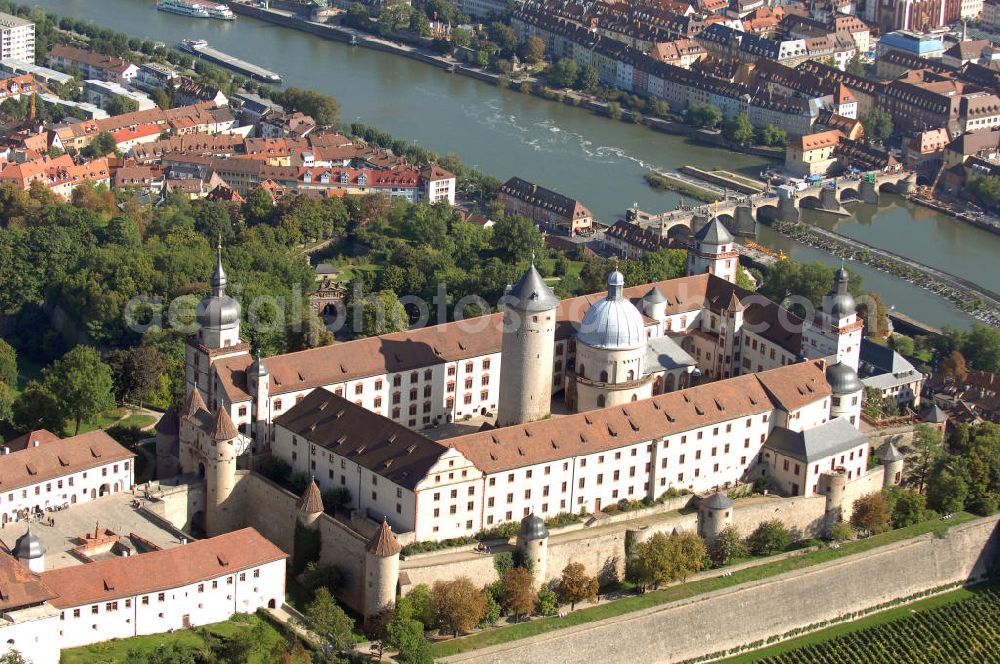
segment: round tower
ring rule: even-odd
[[[300,498],[297,504],[297,518],[299,523],[303,526],[309,528],[315,528],[316,523],[324,510],[321,493],[314,477],[307,486]]]
[[[734,502],[724,493],[716,491],[713,495],[701,501],[699,508],[699,523],[702,536],[708,544],[715,541],[721,531],[733,522]]]
[[[516,548],[524,558],[532,560],[533,573],[536,584],[542,585],[547,581],[548,545],[549,532],[545,523],[541,518],[532,512],[522,519],[516,541]]]
[[[655,286],[644,295],[642,302],[644,312],[648,317],[661,323],[665,320],[668,301],[666,295],[657,287]]]
[[[844,497],[847,481],[847,473],[842,469],[837,469],[823,472],[820,476],[820,491],[825,494],[826,499],[825,506],[825,517],[827,528],[843,519]]]
[[[843,417],[856,427],[860,427],[860,420],[863,385],[856,371],[846,363],[838,361],[827,366],[826,377],[832,392],[830,414],[830,420],[839,417]]]
[[[503,299],[504,304],[498,413],[496,422],[497,426],[508,426],[543,419],[549,416],[551,403],[556,311],[559,301],[533,265],[506,293]]]
[[[608,276],[608,293],[606,298],[594,303],[585,314],[578,331],[575,371],[576,396],[576,411],[584,411],[620,405],[652,396],[652,377],[646,374],[647,339],[642,314],[623,294],[624,276],[616,270]]]
[[[905,457],[895,446],[890,440],[880,447],[876,452],[876,456],[882,464],[884,468],[883,487],[898,485],[902,479]]]
[[[736,282],[737,266],[739,255],[735,248],[733,237],[721,222],[716,217],[695,233],[692,246],[688,249],[688,275],[696,275],[706,273],[713,274],[732,283]]]
[[[29,521],[28,529],[26,533],[16,540],[15,545],[12,552],[15,558],[32,572],[37,573],[42,573],[45,569],[45,559],[46,549],[41,541],[31,530]]]
[[[171,405],[157,423],[155,427],[155,443],[156,463],[155,476],[158,480],[172,477],[178,474],[179,456],[179,417],[176,407]]]
[[[232,493],[235,488],[239,438],[240,434],[225,409],[220,406],[216,411],[211,427],[205,452],[206,505],[205,515],[206,534],[212,537],[235,529],[237,525],[237,510],[232,500]]]
[[[369,541],[366,547],[365,561],[364,616],[366,618],[376,615],[395,602],[399,577],[399,555],[401,547],[389,524],[384,520],[379,529]]]

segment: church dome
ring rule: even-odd
[[[45,555],[46,551],[44,546],[41,541],[29,528],[26,533],[17,539],[12,554],[17,558],[23,560],[27,559],[30,560],[39,558]]]
[[[841,267],[835,272],[835,283],[834,287],[827,295],[824,308],[831,318],[835,319],[841,319],[856,313],[856,303],[853,297],[848,290],[849,274],[845,268]]]
[[[624,282],[623,276],[616,269],[608,278],[609,291],[607,297],[593,304],[583,318],[577,337],[578,341],[595,348],[614,350],[634,349],[644,346],[646,342],[645,327],[642,315],[639,311],[622,293]]]
[[[240,320],[240,304],[234,299],[224,294],[219,296],[213,295],[207,296],[198,305],[196,309],[197,323],[203,327],[211,327],[215,328],[234,325]]]
[[[863,386],[858,375],[855,370],[848,365],[842,362],[838,362],[828,366],[826,370],[826,378],[834,395],[843,395],[856,393],[862,390]]]

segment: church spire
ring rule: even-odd
[[[224,295],[227,278],[222,263],[222,254],[221,235],[217,244],[217,261],[216,266],[211,278],[211,282],[212,294],[217,297]]]

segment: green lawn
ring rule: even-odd
[[[892,608],[851,622],[847,622],[814,632],[804,636],[788,640],[775,645],[721,660],[722,664],[750,664],[766,657],[771,657],[793,651],[810,645],[822,643],[840,636],[860,631],[871,627],[888,623],[907,617],[917,612],[925,611],[974,597],[985,589],[1000,587],[1000,583],[992,582],[963,588]]]
[[[584,263],[583,261],[577,261],[569,260],[569,263],[566,276],[579,276],[582,270]],[[556,262],[556,258],[547,258],[539,261],[538,263],[545,273],[553,276],[554,268]]]
[[[128,410],[124,408],[116,408],[99,414],[94,420],[81,422],[79,433],[82,434],[98,429],[104,429],[113,425],[124,416],[128,415]],[[69,421],[66,426],[67,433],[72,434],[75,427],[75,422]]]
[[[69,650],[63,650],[61,656],[61,664],[116,664],[125,660],[129,652],[134,651],[144,654],[151,653],[159,646],[173,644],[195,648],[203,646],[205,642],[201,635],[193,629],[189,629],[159,634],[107,641]],[[228,621],[205,626],[204,629],[220,636],[247,633],[256,622],[263,622],[266,626],[267,649],[285,638],[269,620],[264,620],[255,615],[242,614],[234,617]],[[270,656],[255,654],[248,659],[248,664],[269,664]]]
[[[729,577],[716,576],[624,598],[573,612],[564,617],[543,618],[516,625],[488,630],[465,637],[433,644],[430,651],[434,657],[442,657],[529,637],[567,627],[605,619],[745,583],[759,580],[826,562],[848,555],[944,529],[976,519],[974,515],[962,512],[947,520],[936,519],[861,540],[844,543],[837,549],[827,547],[798,556],[761,564],[733,572]]]
[[[144,414],[135,413],[130,415],[120,422],[118,422],[118,426],[126,427],[134,427],[140,429],[142,429],[153,424],[157,421],[157,418]]]

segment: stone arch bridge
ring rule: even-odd
[[[680,239],[695,233],[712,220],[718,218],[729,231],[737,236],[752,237],[756,236],[756,224],[760,221],[780,220],[796,222],[800,220],[801,208],[813,209],[846,216],[850,214],[842,205],[846,202],[859,201],[870,204],[877,204],[881,193],[909,194],[916,185],[916,176],[912,172],[904,171],[897,173],[878,173],[871,182],[865,174],[827,179],[800,190],[792,190],[787,188],[734,198],[721,202],[676,210],[653,215],[635,209],[629,211],[628,218],[645,227],[659,228],[661,236]]]

